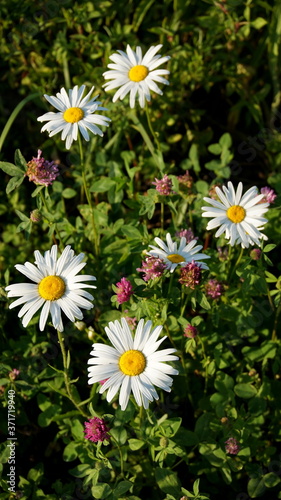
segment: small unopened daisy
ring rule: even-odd
[[[73,140],[77,140],[79,131],[87,142],[90,140],[88,130],[96,135],[103,136],[103,133],[99,126],[108,126],[111,120],[107,117],[95,113],[98,111],[104,111],[107,109],[100,106],[101,102],[96,101],[97,97],[90,99],[94,86],[90,91],[83,99],[83,94],[85,89],[85,85],[81,85],[80,89],[77,85],[67,93],[64,88],[54,96],[44,95],[45,99],[54,107],[60,111],[56,113],[48,112],[36,119],[41,122],[47,122],[42,128],[40,132],[47,131],[50,137],[61,132],[61,139],[66,141],[66,148],[70,149]]]
[[[83,283],[85,281],[93,281],[97,279],[91,275],[76,275],[87,263],[82,261],[84,257],[83,252],[76,256],[70,246],[66,247],[59,258],[57,260],[57,247],[55,244],[50,251],[46,251],[43,257],[37,249],[34,253],[35,257],[35,265],[27,262],[23,265],[19,264],[15,265],[16,269],[29,278],[34,283],[27,283],[13,284],[6,287],[8,293],[8,297],[20,297],[9,306],[11,308],[24,304],[17,315],[22,319],[22,323],[25,328],[38,310],[42,307],[39,323],[39,329],[43,332],[49,313],[51,314],[53,326],[59,331],[63,331],[63,325],[61,315],[61,309],[70,321],[74,322],[75,318],[82,319],[83,315],[80,309],[91,309],[93,306],[92,301],[94,296],[82,289],[87,288],[96,288],[96,286]]]
[[[152,322],[148,321],[144,324],[143,318],[139,321],[134,337],[125,319],[121,317],[121,323],[117,320],[109,323],[105,330],[108,337],[114,347],[98,343],[94,344],[88,364],[92,366],[88,367],[90,385],[106,379],[105,383],[100,387],[99,392],[102,393],[107,390],[107,401],[111,402],[120,388],[119,401],[122,410],[126,410],[131,392],[132,392],[137,404],[147,409],[151,401],[159,399],[154,385],[170,393],[173,380],[169,375],[178,375],[178,370],[163,362],[179,360],[173,353],[177,350],[170,348],[158,351],[159,346],[167,337],[157,340],[164,326],[157,326],[151,332]]]
[[[105,91],[109,91],[119,87],[113,98],[114,103],[119,97],[121,100],[130,92],[130,107],[135,108],[135,99],[138,95],[140,105],[143,109],[146,100],[151,101],[150,90],[162,95],[162,92],[156,83],[157,82],[168,85],[169,83],[167,79],[162,76],[170,73],[165,69],[156,69],[162,64],[168,61],[171,57],[167,56],[161,57],[162,55],[156,54],[163,45],[159,45],[150,47],[143,57],[141,47],[137,47],[135,52],[127,45],[126,53],[120,49],[109,57],[114,63],[107,66],[111,69],[103,74],[105,80],[113,80],[104,84]]]
[[[198,261],[210,258],[211,257],[202,253],[198,253],[202,249],[202,245],[197,245],[196,239],[191,240],[187,245],[185,237],[181,237],[179,248],[177,242],[173,242],[170,233],[167,233],[166,238],[167,244],[164,243],[160,238],[156,237],[155,242],[159,245],[160,249],[152,245],[148,245],[153,249],[147,252],[150,255],[161,258],[164,262],[170,272],[173,272],[178,265],[184,266],[188,263],[193,261],[197,264],[200,263],[202,269],[208,269],[208,266],[204,263]]]
[[[240,244],[244,248],[254,244],[260,245],[260,240],[268,238],[261,231],[264,225],[268,220],[262,216],[268,211],[269,202],[260,203],[264,196],[263,194],[258,195],[257,187],[253,186],[242,196],[243,186],[242,182],[239,182],[236,193],[232,183],[228,181],[228,187],[223,186],[222,190],[216,186],[216,192],[220,201],[210,198],[203,199],[213,206],[202,207],[203,212],[201,216],[213,218],[208,223],[207,230],[219,228],[215,234],[216,238],[225,233],[225,238],[229,240],[230,245]]]

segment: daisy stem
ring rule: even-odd
[[[233,276],[233,275],[237,268],[242,258],[244,249],[242,247],[241,250],[236,262],[234,266],[233,266],[231,271],[230,274],[228,281],[230,282]]]
[[[274,323],[272,334],[272,341],[277,341],[277,331],[278,321],[278,317],[281,311],[281,305],[280,303],[276,311]]]
[[[163,157],[157,135],[153,129],[149,111],[149,108],[147,102],[146,103],[145,107],[146,113],[147,121],[149,129],[153,137],[156,144],[160,159],[160,166],[159,164],[160,170],[162,170],[161,165],[163,168],[164,164]]]
[[[184,285],[182,285],[182,302],[183,304],[181,310],[181,317],[183,317],[184,312],[186,308],[188,302],[189,296],[187,293],[185,299],[184,296]]]
[[[169,279],[169,284],[167,296],[169,298],[171,292],[172,286],[174,275],[174,273],[171,273],[170,280]]]
[[[161,207],[161,228],[163,234],[164,228],[164,203],[162,202],[160,203]]]
[[[90,418],[89,417],[80,407],[76,401],[72,393],[71,386],[71,384],[68,373],[68,364],[67,355],[65,347],[64,340],[63,336],[61,332],[57,330],[58,337],[63,359],[64,377],[65,384],[67,393],[67,396],[79,412],[80,414],[86,418]]]
[[[60,233],[58,229],[57,224],[50,221],[46,215],[45,218],[50,228],[54,223],[54,227],[58,237],[59,242],[59,246],[62,251],[64,247],[60,234]],[[50,212],[46,203],[46,200],[41,190],[39,193],[42,203],[47,214]],[[54,244],[58,244],[57,243],[56,239],[53,233],[52,235],[54,243]]]
[[[205,350],[204,344],[200,336],[197,337],[200,343],[201,344],[204,361],[205,375],[205,382],[204,393],[208,392],[207,391],[208,375],[208,371],[207,366],[209,362],[208,363],[208,359],[206,355]]]
[[[124,465],[122,453],[121,449],[118,442],[110,432],[109,433],[110,437],[112,438],[116,445],[118,449],[120,458],[120,463],[121,477],[125,476],[124,475]]]
[[[160,146],[160,145],[156,134],[153,129],[149,112],[149,110],[147,102],[146,103],[145,107],[146,113],[148,126],[151,133],[154,139],[157,146],[157,148],[161,153]]]
[[[83,149],[82,144],[80,133],[78,133],[78,139],[80,158],[81,165],[82,171],[82,177],[84,189],[88,204],[90,209],[91,216],[92,230],[93,228],[94,241],[95,255],[97,256],[99,253],[99,244],[98,235],[95,223],[93,208],[90,193],[88,189],[86,178],[85,166]]]

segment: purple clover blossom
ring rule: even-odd
[[[136,269],[137,271],[145,273],[144,277],[143,275],[143,280],[146,281],[160,277],[163,273],[167,266],[166,265],[163,260],[157,257],[153,256],[149,256],[143,261],[142,262],[142,267]]]
[[[193,183],[193,179],[191,175],[190,175],[188,170],[186,170],[185,174],[178,176],[177,175],[178,182],[184,185],[188,188],[190,189],[192,187]]]
[[[159,180],[160,179],[155,178],[155,182],[152,182],[152,184],[156,186],[156,190],[162,195],[167,196],[171,194],[172,190],[172,182],[169,178],[167,174],[165,174],[163,178]]]
[[[40,211],[38,209],[34,209],[34,210],[30,212],[30,220],[35,223],[37,223],[41,221],[42,220],[42,216]]]
[[[222,283],[221,283],[216,279],[210,279],[206,284],[205,286],[206,294],[214,299],[216,299],[220,297],[224,291],[224,287]]]
[[[199,237],[195,237],[193,232],[190,227],[187,229],[181,229],[181,230],[176,232],[175,234],[176,236],[182,238],[180,237],[185,237],[186,239],[186,244],[190,243],[191,241],[195,239],[196,241],[198,238]]]
[[[264,197],[261,201],[261,203],[262,203],[266,202],[270,204],[274,203],[275,199],[276,199],[277,195],[274,190],[267,186],[262,188],[261,188],[260,192],[264,195]]]
[[[27,169],[26,174],[29,178],[29,181],[33,181],[36,185],[42,185],[46,186],[51,185],[59,174],[59,170],[57,164],[53,161],[50,162],[41,157],[43,151],[38,150],[37,158],[33,157],[32,160],[27,163]]]
[[[198,331],[196,327],[195,327],[190,324],[188,324],[184,330],[184,336],[190,338],[194,338],[198,335]]]
[[[228,252],[228,247],[218,247],[218,257],[220,261],[226,261],[228,258],[229,250]]]
[[[137,318],[135,317],[125,316],[125,320],[127,321],[129,328],[133,331],[135,329],[137,322]],[[125,310],[124,313],[127,313],[128,311],[129,310]]]
[[[9,371],[9,376],[10,380],[14,380],[19,376],[20,372],[21,371],[15,368],[10,372]]]
[[[240,446],[238,441],[235,438],[231,437],[225,442],[225,448],[226,452],[233,455],[237,455],[237,454],[240,450]]]
[[[201,268],[199,263],[199,265],[192,261],[185,266],[180,269],[180,274],[179,283],[189,288],[194,289],[196,285],[200,284],[202,274],[201,273]]]
[[[251,259],[256,260],[260,260],[262,253],[261,249],[255,248],[250,251],[250,255]]]
[[[109,438],[108,432],[109,430],[104,420],[97,417],[93,417],[93,418],[88,421],[89,422],[84,422],[85,430],[85,439],[87,439],[93,442],[103,441]]]
[[[210,187],[209,192],[210,199],[211,198],[215,200],[220,201],[219,195],[218,197],[216,190],[216,187],[220,188],[223,186],[220,184],[214,184],[214,185]]]
[[[119,281],[116,285],[118,289],[117,294],[116,292],[117,297],[117,301],[120,305],[121,304],[128,301],[131,295],[133,295],[133,290],[131,282],[127,279],[128,278],[122,277],[120,283]]]

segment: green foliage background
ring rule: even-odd
[[[59,160],[61,175],[45,195],[45,208],[26,178],[18,189],[5,190],[11,177],[1,170],[0,199],[1,231],[0,251],[1,289],[1,385],[4,405],[1,415],[1,432],[6,440],[6,412],[7,389],[17,389],[17,468],[21,498],[74,500],[84,498],[171,500],[179,498],[245,500],[249,498],[280,498],[280,344],[276,338],[270,339],[273,329],[280,334],[280,243],[281,145],[280,74],[281,6],[278,1],[250,0],[127,1],[58,1],[2,0],[0,6],[1,64],[0,129],[4,128],[13,111],[23,99],[31,97],[16,116],[2,144],[1,161],[14,162],[14,153],[18,148],[28,162],[41,148],[45,158]],[[52,328],[39,334],[36,317],[25,330],[14,311],[9,311],[4,286],[19,279],[13,265],[33,260],[33,251],[49,249],[58,232],[63,244],[72,244],[76,253],[83,251],[87,257],[87,273],[97,276],[98,286],[93,313],[85,313],[85,328],[80,332],[71,322],[66,325],[66,336],[72,357],[71,371],[83,400],[90,398],[86,366],[92,342],[101,336],[105,325],[123,314],[112,301],[112,285],[125,275],[134,279],[135,296],[130,305],[129,315],[165,322],[172,338],[185,354],[180,375],[175,377],[172,395],[164,396],[146,417],[139,415],[131,402],[126,412],[121,412],[116,404],[109,405],[92,390],[92,405],[101,415],[108,414],[118,446],[95,446],[83,438],[83,420],[63,395],[63,376],[48,365],[62,369],[56,335]],[[230,178],[235,185],[241,180],[247,187],[271,185],[279,196],[269,215],[269,243],[261,263],[250,261],[248,252],[230,283],[226,262],[217,260],[216,240],[206,234],[200,208],[211,184],[224,183]],[[170,297],[167,283],[149,290],[136,271],[141,264],[141,255],[156,234],[161,234],[159,202],[164,203],[164,229],[177,230],[186,225],[191,226],[211,255],[210,276],[224,281],[227,293],[220,302],[209,305],[200,294],[192,298],[196,313],[190,308],[185,316],[179,315],[180,293],[175,284]],[[172,179],[178,196],[169,201],[160,198],[150,183],[160,175],[157,163],[143,139],[146,119],[141,109],[129,110],[128,101],[112,103],[112,96],[103,91],[103,74],[113,51],[141,45],[144,50],[162,42],[161,54],[169,55],[170,85],[163,89],[163,97],[153,95],[150,113],[165,160],[165,171]],[[41,132],[37,117],[50,109],[42,94],[54,95],[62,87],[70,88],[76,85],[94,86],[112,122],[102,139],[95,136],[85,146],[87,180],[95,202],[95,214],[100,236],[100,256],[96,257],[93,250],[93,236],[83,189],[77,144],[68,153],[58,135],[52,138]],[[182,330],[188,317],[200,330],[200,340],[183,342]],[[195,180],[192,192],[180,193],[176,178],[188,169]],[[6,485],[7,449],[5,442],[1,449],[3,499],[20,497],[9,493]],[[243,444],[237,457],[225,454],[224,442],[231,434]],[[44,223],[30,224],[29,212],[37,207],[44,212]],[[12,368],[19,368],[22,374],[13,383],[7,375]],[[124,478],[120,474],[120,453],[126,465]]]

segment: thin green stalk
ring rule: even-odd
[[[208,376],[208,369],[207,371],[208,360],[205,351],[205,347],[203,342],[200,336],[197,337],[200,343],[201,344],[204,361],[205,373],[205,383],[204,392],[206,395],[207,390]]]
[[[165,209],[164,204],[163,202],[160,203],[161,207],[161,214],[160,218],[161,222],[161,228],[163,234],[164,231],[164,207]]]
[[[183,292],[184,288],[184,284],[182,287],[182,291],[183,295],[182,302],[183,303],[181,308],[181,312],[180,314],[182,318],[184,313],[184,312],[186,308],[188,302],[189,296],[187,293],[185,298],[184,299],[184,294]]]
[[[277,341],[277,334],[278,318],[281,311],[281,302],[276,310],[274,323],[273,328],[272,335],[272,339],[273,341]]]
[[[46,221],[48,222],[50,228],[54,223],[55,230],[57,234],[59,242],[60,249],[63,250],[64,247],[60,233],[56,223],[51,222],[48,218],[49,217],[45,216]],[[49,213],[49,212],[44,195],[43,194],[41,190],[39,193],[39,195],[42,201],[42,203],[47,213]],[[54,244],[58,244],[57,243],[56,239],[53,233],[52,237],[53,235]]]
[[[162,153],[160,148],[160,144],[158,140],[158,138],[156,134],[153,129],[150,116],[149,110],[147,102],[146,103],[145,107],[146,113],[147,121],[149,129],[153,137],[156,144],[157,148],[161,155],[162,157]]]
[[[68,54],[64,53],[63,58],[63,71],[65,83],[66,88],[68,88],[68,89],[72,87],[71,82],[69,70],[68,60],[67,55]]]
[[[94,243],[95,255],[97,256],[99,253],[99,240],[97,231],[95,223],[93,207],[91,199],[91,196],[87,186],[86,177],[84,158],[83,148],[80,133],[78,135],[78,139],[80,158],[81,165],[82,171],[82,177],[84,189],[89,207],[90,208],[91,220],[92,227],[94,236]]]
[[[15,108],[8,119],[0,137],[0,151],[1,151],[5,140],[8,133],[14,121],[21,110],[25,105],[28,102],[33,99],[34,99],[40,95],[39,93],[34,93],[24,98]]]
[[[62,334],[62,332],[57,331],[58,335],[59,342],[62,354],[63,362],[64,374],[64,378],[67,395],[70,400],[83,417],[88,418],[90,417],[84,412],[76,401],[72,393],[71,386],[71,382],[69,378],[68,371],[68,359],[66,351],[64,342],[64,338]]]
[[[230,282],[232,278],[234,273],[238,266],[242,258],[244,249],[241,246],[241,250],[236,262],[234,266],[233,266],[228,279],[228,282]]]
[[[122,453],[121,449],[118,442],[110,432],[109,433],[110,437],[112,438],[116,445],[118,449],[120,458],[120,463],[121,477],[124,477],[124,465]]]
[[[171,273],[169,284],[167,297],[169,298],[172,287],[173,280],[174,276],[174,273]]]
[[[165,167],[162,154],[160,150],[156,152],[155,148],[148,134],[145,129],[136,115],[133,111],[132,111],[128,113],[128,117],[132,120],[133,124],[132,126],[142,135],[144,141],[154,160],[158,165],[161,172],[162,171],[163,171]]]

